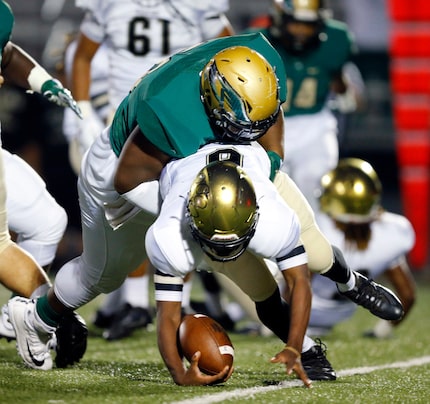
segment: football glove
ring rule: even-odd
[[[78,131],[76,136],[79,144],[79,149],[81,156],[86,152],[94,141],[96,137],[100,135],[105,126],[91,105],[90,101],[78,101],[78,106],[82,113],[82,119],[77,121]]]
[[[78,117],[82,119],[82,114],[80,109],[75,100],[74,100],[70,91],[62,86],[62,85],[57,79],[51,79],[44,82],[42,86],[41,91],[42,95],[52,102],[58,105],[63,107],[67,107],[71,108]]]

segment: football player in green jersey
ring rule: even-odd
[[[64,265],[57,274],[53,288],[36,302],[13,299],[9,302],[9,310],[19,319],[13,323],[17,332],[17,345],[29,348],[19,350],[27,366],[34,367],[28,352],[43,351],[44,347],[37,330],[55,327],[62,313],[86,304],[100,294],[112,291],[147,257],[144,242],[145,234],[158,215],[160,206],[158,182],[162,171],[168,162],[190,156],[208,143],[221,142],[225,144],[248,143],[258,140],[267,152],[272,162],[271,176],[281,195],[297,214],[302,226],[301,236],[308,256],[310,269],[326,274],[359,303],[383,318],[400,318],[403,309],[389,291],[365,281],[355,282],[356,278],[343,261],[340,251],[331,247],[316,225],[311,209],[295,186],[284,173],[275,175],[281,161],[283,115],[280,111],[280,105],[286,98],[285,75],[282,60],[263,35],[258,33],[214,39],[177,53],[145,74],[119,106],[112,123],[94,142],[84,157],[78,184],[84,246],[82,255]],[[207,384],[223,378],[224,372],[213,376],[191,373],[184,369],[174,380],[179,384]],[[27,327],[21,320],[25,313],[32,313],[32,327]],[[289,362],[296,357],[294,352],[286,355]],[[272,318],[272,312],[268,306],[264,314]],[[330,366],[328,373],[334,373]]]
[[[274,0],[269,27],[258,30],[266,36],[281,56],[286,69],[288,90],[287,99],[282,106],[285,118],[284,133],[284,159],[281,169],[289,174],[308,200],[315,212],[319,207],[316,195],[320,179],[325,173],[336,166],[338,159],[337,120],[327,104],[327,98],[334,92],[336,109],[345,114],[354,111],[356,104],[355,94],[342,72],[344,65],[350,60],[356,49],[352,35],[344,23],[329,18],[329,12],[324,7],[323,0]]]

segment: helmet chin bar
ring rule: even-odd
[[[226,262],[236,260],[241,255],[242,255],[248,246],[255,232],[258,219],[256,219],[253,224],[248,233],[244,236],[235,240],[226,241],[214,240],[209,240],[201,236],[199,232],[191,222],[190,227],[193,238],[197,241],[206,255],[213,260],[219,262]]]
[[[227,138],[236,142],[243,141],[253,141],[258,139],[263,136],[276,121],[280,109],[280,105],[276,112],[264,120],[254,122],[250,121],[246,122],[233,119],[229,113],[224,110],[216,109],[212,111],[212,119],[214,120],[216,127],[220,128],[221,138]]]
[[[208,246],[202,242],[200,242],[201,247],[204,253],[210,258],[214,261],[221,262],[226,262],[235,260],[241,255],[242,255],[246,248],[249,243],[249,241],[239,246],[235,249],[230,250],[228,249],[215,249]]]

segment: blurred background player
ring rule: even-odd
[[[228,10],[229,2],[225,0],[214,3],[209,1],[192,2],[187,0],[130,0],[119,2],[112,0],[95,0],[87,1],[77,0],[75,4],[85,10],[85,15],[81,24],[70,75],[70,85],[85,118],[81,121],[75,120],[77,128],[75,139],[71,144],[71,159],[76,165],[95,137],[99,135],[106,124],[98,115],[91,100],[96,91],[92,86],[98,71],[107,74],[109,111],[111,116],[122,100],[128,93],[142,73],[171,54],[210,38],[232,34],[233,30],[224,13]],[[103,335],[107,340],[116,340],[130,335],[134,329],[144,327],[153,321],[149,305],[147,263],[143,263],[124,283],[118,290],[107,296],[102,306],[96,313],[94,324],[102,328],[107,328]],[[184,296],[184,306],[189,307],[191,281]],[[95,67],[96,58],[105,58],[103,67]]]
[[[319,223],[322,231],[331,243],[342,249],[344,256],[352,270],[358,271],[373,279],[383,277],[389,281],[404,307],[404,316],[400,321],[392,322],[381,319],[367,335],[382,338],[391,337],[393,328],[402,322],[413,306],[415,299],[415,283],[405,257],[414,245],[415,236],[411,223],[403,216],[385,211],[380,204],[381,200],[382,186],[376,172],[368,162],[357,158],[340,159],[338,166],[322,177],[321,187]],[[316,273],[312,279],[313,294],[309,333],[313,335],[325,335],[337,324],[351,317],[356,312],[356,305],[341,296],[332,282]]]
[[[315,212],[319,208],[315,193],[319,186],[320,177],[336,166],[339,155],[337,133],[337,121],[327,104],[328,96],[334,97],[330,105],[335,104],[337,109],[343,113],[353,112],[356,107],[356,97],[352,87],[344,77],[342,69],[356,51],[352,36],[345,24],[328,17],[329,13],[322,0],[274,0],[268,28],[258,29],[267,37],[283,59],[287,74],[288,97],[282,108],[285,116],[284,137],[284,157],[281,169],[289,174],[308,200]]]
[[[36,297],[44,294],[51,285],[44,271],[31,255],[26,252],[23,247],[34,252],[42,264],[47,266],[52,263],[59,240],[63,234],[67,220],[65,213],[47,192],[43,180],[19,158],[2,149],[0,155],[0,282],[18,296],[29,297]],[[70,93],[30,56],[10,40],[15,18],[7,2],[0,1],[0,34],[1,68],[0,85],[10,83],[43,95],[49,100],[61,106],[72,108],[76,114],[80,115],[80,111]],[[67,316],[62,316],[58,325],[56,346],[57,352],[56,363],[59,368],[80,360],[86,349],[87,329],[81,318],[71,311]],[[32,360],[42,369],[52,366],[52,359],[42,352],[37,352]],[[17,231],[17,238],[23,248],[12,242],[9,231],[7,209],[10,203],[13,214],[10,229]],[[46,227],[41,225],[48,234],[38,231],[38,220],[46,220],[38,215],[48,213]],[[7,327],[7,312],[3,310],[2,322]],[[8,200],[6,189],[10,184],[12,198]],[[5,173],[5,167],[14,172],[10,174]],[[52,207],[52,218],[49,211],[45,211]],[[24,195],[17,190],[18,184]],[[67,334],[62,333],[66,326]],[[8,164],[3,164],[4,159]],[[24,197],[24,201],[18,200]],[[50,341],[45,340],[46,345]]]

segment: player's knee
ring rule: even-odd
[[[53,204],[50,208],[48,217],[46,217],[46,220],[42,220],[35,230],[35,233],[30,237],[24,237],[29,238],[36,240],[41,243],[49,245],[56,245],[60,242],[63,237],[67,227],[68,221],[67,213],[64,208],[57,204]]]

